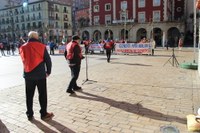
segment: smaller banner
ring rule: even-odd
[[[96,51],[103,52],[104,51],[103,44],[97,43],[95,44],[90,44],[89,49],[89,51]]]
[[[151,52],[151,44],[149,43],[114,43],[116,44],[115,47],[115,53],[119,54],[123,53],[130,54],[136,54],[134,53],[141,54],[150,54]]]
[[[66,45],[59,45],[58,50],[59,54],[64,54],[65,48]]]

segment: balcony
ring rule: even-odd
[[[36,7],[37,11],[41,10],[41,7],[37,7],[37,9]]]
[[[52,29],[54,28],[54,25],[53,24],[51,25],[47,26]]]
[[[16,11],[15,10],[14,15],[18,15],[19,13],[20,12]]]
[[[57,8],[54,9],[55,12],[59,12],[59,9]]]
[[[24,12],[24,10],[21,10],[20,13],[23,14]]]
[[[58,17],[56,17],[55,20],[60,20],[60,18]]]
[[[54,20],[54,17],[53,16],[49,16],[49,20]]]
[[[36,18],[34,17],[32,17],[31,20],[36,20]]]
[[[39,16],[38,15],[37,20],[41,20],[41,16]]]
[[[68,13],[68,10],[63,10],[63,13]]]
[[[68,21],[68,18],[64,18],[64,21]]]

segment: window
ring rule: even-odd
[[[127,15],[128,15],[126,11],[124,12],[123,10],[120,15],[120,19],[126,21],[128,17]]]
[[[146,19],[145,14],[145,12],[139,12],[138,15],[138,22],[140,23],[144,23],[145,21],[145,17]]]
[[[64,7],[63,12],[65,13],[69,13],[67,11],[67,7]]]
[[[38,23],[38,28],[42,28],[42,22],[40,20]]]
[[[94,12],[99,12],[99,5],[95,5],[94,8]]]
[[[159,22],[160,20],[160,11],[153,11],[153,21],[155,22]]]
[[[67,29],[68,27],[68,23],[64,23],[64,29]]]
[[[110,11],[111,9],[111,4],[109,3],[107,4],[105,4],[105,11]]]
[[[94,25],[99,25],[99,16],[94,16]]]
[[[139,0],[138,5],[139,8],[141,8],[145,7],[145,0]]]
[[[111,24],[111,15],[105,15],[105,24],[107,25]]]
[[[57,21],[56,24],[56,28],[59,28],[58,23]]]
[[[161,5],[161,1],[159,0],[153,0],[153,6],[160,6]]]

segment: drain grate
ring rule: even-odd
[[[164,133],[179,133],[179,131],[176,127],[169,125],[161,127],[161,132]]]

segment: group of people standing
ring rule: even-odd
[[[3,56],[10,55],[15,55],[15,51],[17,46],[15,46],[17,45],[13,43],[11,44],[6,42],[3,42],[1,43],[0,44],[1,55]],[[6,50],[6,54],[5,52]]]
[[[41,43],[39,40],[39,36],[38,33],[34,31],[30,31],[28,35],[28,40],[20,47],[19,52],[22,60],[24,72],[23,71],[23,76],[25,80],[26,109],[27,107],[26,113],[27,117],[30,121],[34,119],[33,102],[34,93],[36,88],[37,87],[39,95],[39,101],[41,109],[40,110],[40,116],[42,120],[46,120],[50,119],[55,115],[51,112],[47,112],[47,78],[51,73],[52,65],[51,58],[46,48],[46,45]],[[72,41],[67,44],[66,47],[66,57],[69,67],[71,71],[71,79],[67,88],[66,92],[72,94],[76,93],[73,91],[76,91],[82,89],[82,88],[77,85],[77,80],[79,76],[80,68],[81,64],[81,60],[84,59],[81,48],[79,44],[80,40],[79,36],[72,36]]]
[[[5,39],[0,43],[0,47],[1,55],[4,56],[15,55],[16,50],[17,48],[19,53],[19,49],[21,45],[25,42],[23,39],[24,38],[20,38],[18,42],[15,42],[17,43],[7,41],[7,39]]]
[[[22,60],[24,70],[23,75],[23,76],[25,80],[25,85],[26,105],[27,109],[26,113],[28,120],[32,120],[34,117],[33,104],[33,100],[34,94],[36,87],[37,87],[39,94],[39,101],[41,109],[40,110],[40,116],[42,120],[52,119],[51,118],[55,115],[51,112],[47,112],[47,78],[51,74],[52,66],[51,58],[46,48],[46,45],[41,43],[39,40],[39,36],[37,32],[33,31],[29,31],[28,38],[27,42],[23,42],[24,44],[19,48],[19,52]],[[69,43],[66,43],[65,51],[65,57],[68,63],[71,73],[71,78],[68,85],[66,89],[66,93],[69,93],[71,95],[76,93],[74,92],[82,89],[77,83],[81,67],[81,61],[85,58],[82,53],[81,47],[80,46],[80,42],[81,40],[79,36],[75,35],[74,35]],[[112,51],[114,47],[115,42],[111,40],[107,40],[101,43],[105,44],[103,46],[106,51],[107,62],[109,63],[110,61]],[[89,42],[84,41],[85,45],[86,51],[88,51],[88,46],[89,48],[90,42]]]
[[[41,43],[39,40],[39,36],[37,32],[33,31],[30,31],[28,35],[28,40],[19,48],[19,52],[22,60],[24,70],[23,75],[25,82],[26,107],[27,109],[26,113],[28,120],[32,120],[34,117],[33,104],[33,100],[34,94],[36,87],[37,87],[39,95],[39,101],[41,109],[40,110],[40,116],[42,120],[46,120],[50,119],[55,115],[51,112],[47,112],[47,78],[51,73],[52,65],[51,58],[46,48],[46,45]],[[67,87],[66,92],[72,94],[74,94],[76,90],[77,91],[82,89],[81,87],[77,85],[77,80],[79,76],[81,65],[81,60],[85,58],[82,53],[82,51],[80,45],[80,37],[76,35],[75,34],[70,42],[66,44],[66,52],[65,57],[68,63],[68,65],[71,71],[71,79]],[[110,41],[106,41],[104,47],[106,49],[107,61],[110,62],[110,57],[112,48],[114,44],[114,42]]]

